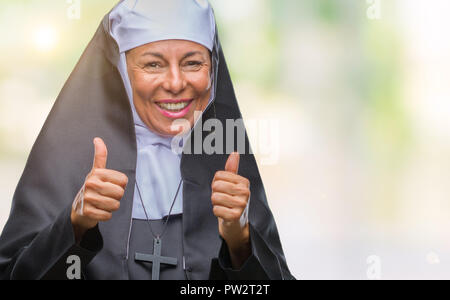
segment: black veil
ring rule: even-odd
[[[137,153],[136,138],[131,107],[118,69],[119,57],[118,46],[109,33],[109,15],[107,13],[56,100],[33,146],[24,170],[14,194],[10,216],[0,238],[0,279],[35,279],[64,277],[67,257],[75,254],[81,257],[84,277],[96,279],[127,279],[126,264],[134,188]],[[204,274],[210,272],[209,279],[226,279],[228,275],[220,271],[216,257],[219,251],[226,251],[217,229],[217,218],[212,214],[211,193],[211,181],[216,171],[224,168],[228,154],[189,154],[183,153],[180,167],[183,180],[183,218],[184,250],[187,263],[197,266],[190,279],[201,279]],[[71,205],[91,168],[94,148],[91,140],[97,136],[102,137],[108,147],[108,168],[125,173],[130,179],[119,209],[110,221],[98,224],[97,232],[88,232],[82,245],[75,245],[70,218]],[[239,173],[251,181],[251,198],[249,210],[250,234],[253,252],[253,259],[259,263],[258,270],[237,275],[249,279],[294,279],[287,267],[275,221],[269,207],[254,155],[250,153],[248,138],[245,133],[246,153],[241,153]],[[227,119],[241,119],[241,114],[216,29],[215,45],[212,58],[215,74],[215,98],[203,115],[202,121],[195,126],[202,126],[209,118],[215,118],[224,124]],[[203,138],[212,132],[202,132]]]

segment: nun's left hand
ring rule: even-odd
[[[238,175],[239,160],[240,158],[239,153],[235,152],[229,156],[225,167],[225,171],[218,171],[215,175],[212,184],[212,193],[211,198],[213,206],[213,213],[218,219],[219,233],[226,242],[228,247],[233,268],[239,269],[251,254],[247,209],[247,205],[250,197],[250,181],[246,178]]]

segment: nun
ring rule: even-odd
[[[218,139],[231,135],[235,143],[240,144],[234,127],[230,130],[224,123],[242,119],[218,36],[213,10],[207,0],[122,0],[104,18],[56,100],[34,144],[14,194],[10,216],[0,238],[0,279],[84,279],[179,280],[294,279],[287,266],[275,221],[268,204],[263,185],[244,127],[244,151],[234,151],[243,148]],[[199,147],[212,136],[215,140],[215,152]]]

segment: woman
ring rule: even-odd
[[[206,142],[215,136],[215,150],[221,137],[229,136],[236,129],[218,125],[241,117],[218,38],[212,9],[206,0],[189,0],[151,1],[123,0],[106,16],[59,96],[33,148],[14,196],[11,214],[0,239],[0,278],[11,279],[69,278],[106,279],[294,279],[287,267],[274,220],[269,208],[254,157],[250,153],[211,152]],[[248,140],[245,134],[244,148],[248,149]],[[77,274],[77,262],[82,270]]]

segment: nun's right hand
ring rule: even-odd
[[[128,182],[128,177],[123,173],[113,170],[106,169],[107,157],[107,147],[101,138],[94,138],[95,152],[93,166],[91,171],[87,176],[84,185],[78,194],[73,204],[71,216],[71,220],[74,230],[76,240],[78,244],[86,231],[96,226],[99,221],[109,221],[112,217],[112,212],[117,211],[120,206],[120,201],[124,194],[126,186]]]

